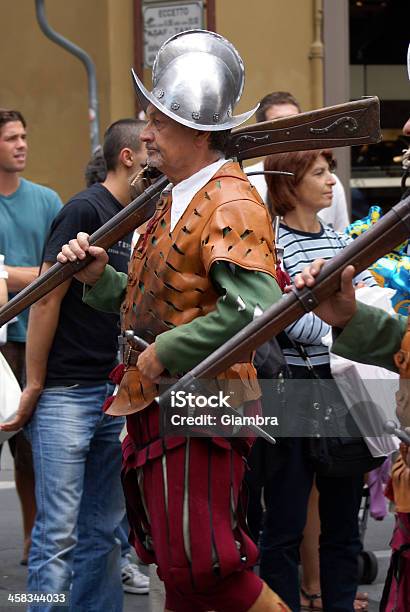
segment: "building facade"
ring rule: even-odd
[[[152,58],[159,43],[171,33],[189,27],[207,27],[225,36],[235,44],[244,60],[246,68],[245,90],[237,112],[248,109],[270,90],[291,90],[305,110],[348,101],[352,88],[355,98],[363,93],[377,95],[378,91],[363,90],[363,71],[357,63],[351,68],[349,54],[349,25],[360,4],[387,5],[395,0],[365,0],[359,2],[345,0],[171,0],[44,0],[45,14],[51,27],[87,52],[95,64],[98,89],[100,141],[106,125],[120,117],[134,116],[138,111],[130,77],[130,69],[133,65],[149,87]],[[29,123],[30,153],[26,177],[54,188],[66,199],[84,186],[83,172],[91,153],[86,70],[79,60],[45,36],[40,29],[33,0],[2,0],[3,30],[0,45],[2,61],[0,66],[1,106],[20,109]],[[339,173],[348,187],[351,154],[346,150],[339,153]],[[395,68],[394,91],[400,90],[399,79],[403,76],[403,90],[409,87],[403,75],[404,57],[401,68]],[[388,133],[392,137],[398,133],[397,126]],[[374,87],[384,81],[373,77]],[[393,74],[385,66],[384,73]]]

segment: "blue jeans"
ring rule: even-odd
[[[129,536],[130,529],[126,513],[122,519],[115,532],[115,535],[120,542],[121,552],[121,568],[122,568],[130,563],[129,555],[131,554],[131,547],[128,540]]]
[[[114,533],[124,514],[124,499],[120,480],[121,454],[119,435],[124,423],[123,419],[105,415],[101,410],[103,402],[112,393],[113,387],[110,383],[96,386],[50,387],[43,391],[32,419],[25,430],[32,444],[36,487],[37,515],[32,535],[32,543],[29,558],[28,591],[51,593],[70,591],[70,610],[77,612],[120,612],[124,603],[120,570],[120,543]],[[33,612],[60,612],[61,608],[49,605],[33,608]]]

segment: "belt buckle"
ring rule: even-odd
[[[117,338],[119,354],[121,361],[124,362],[125,360],[125,350],[127,345],[128,347],[128,343],[123,333],[121,333]]]
[[[123,332],[122,334],[118,336],[118,342],[121,359],[122,363],[127,367],[128,367],[131,355],[131,348],[132,348],[125,336]]]
[[[124,364],[127,368],[130,364],[130,361],[132,348],[128,343],[124,351]]]

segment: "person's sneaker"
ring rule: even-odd
[[[149,577],[142,573],[137,565],[133,563],[129,563],[123,567],[121,571],[123,588],[124,592],[136,594],[145,594],[149,592]]]

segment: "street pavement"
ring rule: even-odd
[[[26,589],[26,569],[19,564],[22,548],[22,533],[20,512],[18,500],[14,486],[12,464],[7,445],[5,445],[1,460],[0,487],[0,612],[8,610],[23,610],[24,606],[15,605],[7,608],[7,594],[13,592],[24,593]],[[369,593],[369,612],[376,612],[378,609],[388,565],[390,553],[388,549],[388,545],[392,532],[394,519],[391,514],[383,521],[379,523],[370,518],[365,537],[365,550],[374,552],[378,560],[378,576],[372,585],[361,585],[360,590]],[[155,592],[151,596],[126,594],[124,600],[124,612],[162,612],[161,607],[156,603],[160,598]],[[147,572],[149,568],[143,567],[143,571]],[[109,610],[103,610],[98,612],[109,612]]]

